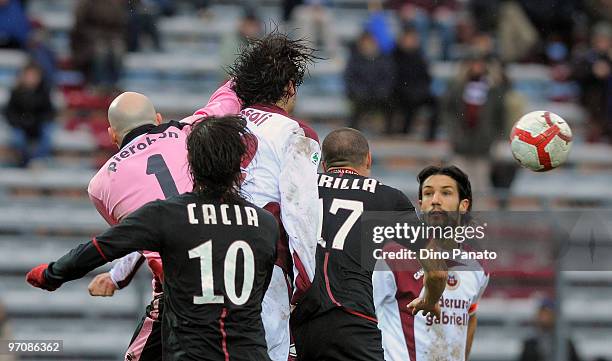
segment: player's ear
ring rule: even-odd
[[[113,128],[109,126],[107,129],[108,134],[111,141],[114,144],[118,147],[119,147],[118,137],[117,137],[116,133],[113,129]]]
[[[161,114],[160,113],[156,113],[156,124],[159,125],[163,122],[163,118]]]
[[[328,168],[326,163],[325,160],[322,160],[321,163],[324,172],[328,172],[327,171]]]
[[[470,200],[466,198],[467,199],[462,199],[459,204],[459,211],[462,213],[466,213],[469,207],[470,201]]]
[[[368,152],[366,162],[366,169],[371,169],[372,165],[372,159],[371,152]]]
[[[296,93],[296,89],[294,81],[290,80],[286,88],[287,97],[289,98],[293,97]]]

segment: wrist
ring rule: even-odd
[[[54,277],[52,270],[53,263],[51,263],[42,271],[41,276],[41,280],[46,287],[45,288],[45,289],[50,290],[54,290],[60,287],[63,283],[60,278]]]
[[[434,306],[438,301],[439,303],[439,299],[434,298],[431,292],[429,292],[426,288],[422,299],[425,304],[427,305]]]
[[[120,289],[118,281],[115,278],[113,274],[113,272],[109,272],[109,278],[117,290]]]

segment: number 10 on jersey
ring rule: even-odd
[[[242,240],[237,240],[231,244],[226,253],[223,266],[223,274],[225,290],[226,295],[233,304],[238,305],[242,305],[246,303],[250,296],[253,286],[255,270],[255,264],[253,252],[248,243]],[[189,258],[199,258],[202,292],[202,296],[193,296],[193,304],[217,304],[224,303],[224,296],[214,294],[214,284],[212,244],[212,239],[189,251]],[[237,267],[236,263],[239,250],[243,255],[243,278],[242,289],[238,297],[236,288],[236,271]]]

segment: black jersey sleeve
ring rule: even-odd
[[[50,263],[45,273],[45,277],[49,283],[58,286],[65,282],[81,278],[89,272],[106,263],[137,250],[159,251],[161,247],[161,239],[159,209],[157,202],[151,202],[128,216],[120,223],[108,229],[100,235],[95,237],[89,242],[80,245],[70,251],[55,262]]]
[[[163,239],[163,220],[161,216],[162,211],[159,201],[155,201],[149,203],[127,216],[122,222],[99,235],[94,239],[101,254],[110,261],[122,257],[127,254],[137,250],[159,251],[161,247]]]
[[[398,190],[397,191],[397,199],[394,211],[409,211],[414,212],[416,216],[415,208],[412,203],[409,199],[402,191]]]

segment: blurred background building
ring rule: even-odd
[[[570,209],[609,210],[612,205],[612,4],[607,0],[181,0],[88,1],[68,0],[0,0],[0,229],[0,299],[5,305],[0,315],[0,339],[9,331],[17,339],[63,339],[66,353],[55,359],[119,360],[149,295],[148,274],[142,270],[132,286],[107,299],[91,298],[86,290],[88,279],[67,285],[53,295],[25,286],[23,277],[28,268],[59,256],[106,226],[87,199],[86,188],[90,177],[115,149],[107,137],[106,110],[112,98],[122,90],[139,91],[150,97],[165,119],[180,119],[204,104],[225,77],[224,70],[245,40],[279,27],[296,37],[308,37],[324,59],[313,66],[299,93],[296,115],[312,124],[322,138],[334,127],[349,125],[362,129],[371,140],[374,162],[373,175],[416,199],[416,174],[425,164],[451,162],[462,166],[472,178],[477,210],[528,210],[546,212]],[[557,272],[552,264],[532,262],[528,255],[518,254],[505,269],[493,269],[491,281],[479,309],[479,325],[472,353],[472,360],[549,360],[551,324],[556,316],[575,351],[567,360],[612,360],[612,272]],[[547,109],[562,116],[573,127],[574,143],[567,165],[543,175],[517,168],[506,143],[511,126],[524,112]],[[556,296],[561,297],[560,312],[547,315]],[[598,251],[612,246],[611,237],[598,240]],[[527,243],[537,236],[537,229],[521,235]]]

